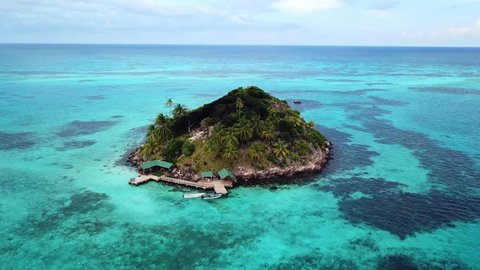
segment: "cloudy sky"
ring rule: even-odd
[[[0,43],[112,43],[141,44],[253,44],[298,45],[374,45],[439,46],[480,46],[480,0],[0,0]]]

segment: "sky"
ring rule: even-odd
[[[0,43],[42,43],[137,44],[228,44],[269,45],[340,45],[363,46],[467,46],[480,47],[480,0],[0,0]]]

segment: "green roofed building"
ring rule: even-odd
[[[224,180],[224,179],[229,178],[232,180],[236,180],[236,179],[232,172],[229,170],[225,168],[222,169],[218,172],[221,179]]]
[[[160,160],[155,160],[147,162],[146,162],[141,165],[141,170],[150,169],[157,166],[158,167],[169,170],[173,165],[173,163],[168,162]]]
[[[211,171],[207,171],[205,172],[201,172],[200,174],[202,178],[213,178],[213,172]]]

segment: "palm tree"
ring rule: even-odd
[[[234,146],[235,148],[237,147],[239,142],[234,130],[228,130],[224,135],[223,133],[221,137],[223,142],[226,145]]]
[[[143,156],[148,157],[149,157],[157,153],[159,149],[157,145],[154,140],[150,139],[147,139],[146,143],[144,144],[142,149],[141,152]]]
[[[172,137],[171,124],[170,118],[169,118],[162,114],[159,114],[156,119],[155,122],[155,136],[160,142],[162,144],[166,142]]]
[[[218,143],[218,141],[212,138],[213,139],[210,139],[206,142],[204,147],[206,154],[213,158],[217,157],[221,149],[221,144]]]
[[[227,144],[223,152],[223,157],[228,161],[233,161],[237,156],[238,152],[237,148],[233,145],[231,144]]]
[[[238,138],[243,142],[247,141],[253,138],[253,129],[248,125],[244,124],[240,124],[236,129],[238,133]]]
[[[273,145],[273,153],[277,158],[282,159],[286,158],[290,155],[290,151],[289,151],[287,146],[284,141],[279,141]]]
[[[248,151],[248,155],[254,160],[257,161],[263,159],[266,155],[267,150],[265,145],[260,143],[253,143],[250,147]]]
[[[173,105],[174,104],[172,98],[168,98],[170,99],[167,99],[166,103],[166,107],[170,108],[170,115],[171,113],[171,108]]]
[[[147,129],[147,138],[153,136],[154,136],[155,132],[155,126],[153,125],[149,125]]]
[[[268,129],[266,130],[261,133],[261,137],[266,141],[273,139],[275,136],[275,132],[274,134],[273,130]]]
[[[244,108],[244,104],[243,100],[239,97],[237,97],[236,102],[237,113],[240,114],[241,110]]]
[[[266,126],[265,121],[261,120],[260,119],[259,117],[255,116],[255,117],[251,119],[251,123],[255,123],[252,126],[254,134],[254,137],[258,138],[262,136],[261,135],[262,131],[266,130]]]
[[[187,114],[188,110],[187,107],[181,104],[177,104],[174,108],[172,113],[173,117],[173,118],[177,118]]]

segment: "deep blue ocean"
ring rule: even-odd
[[[0,269],[383,269],[480,269],[480,49],[460,48],[221,46],[41,45],[0,44]],[[334,145],[333,158],[321,175],[298,179],[297,184],[234,188],[227,199],[212,201],[186,200],[181,197],[189,189],[154,183],[134,187],[127,184],[136,171],[122,164],[125,153],[142,142],[146,128],[159,112],[168,113],[165,101],[169,98],[192,109],[218,98],[236,87],[255,85],[284,100],[302,99],[301,105],[292,105],[308,120],[314,121]]]

